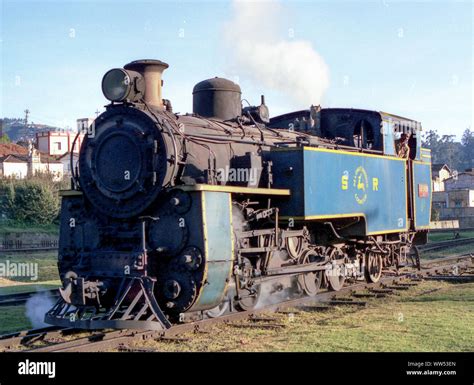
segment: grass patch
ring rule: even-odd
[[[26,309],[25,305],[20,305],[18,306],[6,306],[0,308],[0,334],[5,334],[17,331],[34,328],[26,313]],[[57,288],[60,286],[60,280],[55,281],[45,281],[40,283],[28,285],[19,285],[0,287],[0,295],[2,295],[35,291],[39,291]]]
[[[58,280],[59,276],[57,266],[57,252],[36,252],[34,253],[13,253],[0,255],[0,263],[17,263],[36,263],[38,266],[38,277],[37,282]],[[29,277],[11,277],[8,276],[4,277],[14,281],[32,283],[31,278]]]
[[[462,254],[474,253],[474,244],[469,244],[465,245],[462,245],[450,247],[447,249],[428,251],[419,253],[421,259],[429,260],[439,258],[455,256]]]
[[[0,225],[0,234],[13,233],[21,233],[34,234],[43,233],[53,235],[59,235],[59,225],[57,224],[33,225],[29,224],[21,223],[10,222],[10,223]]]
[[[469,238],[474,237],[474,231],[466,231],[459,230],[455,231],[441,232],[429,233],[428,236],[428,242],[430,243],[456,239],[455,238],[454,235],[455,233],[459,233],[460,238]]]
[[[25,306],[8,306],[1,308],[0,317],[0,334],[5,334],[13,332],[32,328],[32,324],[26,315]]]
[[[473,351],[474,319],[474,284],[451,284],[444,282],[426,281],[408,291],[382,299],[369,299],[367,308],[335,307],[325,312],[301,312],[292,316],[270,314],[279,318],[276,322],[285,324],[286,328],[273,330],[258,328],[237,328],[222,324],[214,326],[209,333],[201,335],[188,334],[189,341],[177,343],[149,341],[137,343],[137,347],[150,347],[159,351],[268,351],[313,352],[317,351],[332,352],[340,351],[397,352]]]
[[[45,281],[35,284],[16,285],[0,287],[0,295],[5,295],[9,294],[22,293],[36,291],[46,290],[58,288],[61,284],[60,280],[54,280],[50,281]]]

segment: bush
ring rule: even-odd
[[[60,199],[58,194],[58,190],[60,186],[47,179],[41,178],[35,178],[28,180],[17,180],[13,179],[0,181],[0,207],[2,219],[9,222],[14,222],[22,224],[51,224],[57,219],[60,206]]]
[[[440,210],[434,207],[432,207],[431,212],[431,221],[439,221],[440,219]]]

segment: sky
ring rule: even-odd
[[[163,97],[171,100],[174,112],[192,112],[192,87],[200,81],[215,76],[226,77],[241,84],[243,98],[256,105],[263,93],[272,116],[320,103],[324,107],[350,107],[384,111],[421,121],[424,131],[435,129],[441,134],[454,135],[459,139],[466,128],[473,127],[473,23],[474,17],[473,2],[431,1],[416,2],[374,1],[295,1],[235,3],[220,1],[145,1],[0,1],[0,73],[0,117],[23,117],[26,107],[30,110],[30,121],[62,127],[75,127],[76,118],[95,117],[96,111],[103,112],[107,102],[101,91],[101,78],[106,71],[137,59],[159,59],[171,65],[164,73]]]

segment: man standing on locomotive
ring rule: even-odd
[[[397,144],[397,154],[400,158],[407,159],[409,158],[410,152],[410,148],[408,142],[409,142],[410,134],[403,133],[400,138],[400,139]]]

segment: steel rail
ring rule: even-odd
[[[418,247],[421,252],[425,252],[429,251],[440,250],[453,247],[465,245],[469,244],[474,243],[474,237],[469,237],[471,238],[462,238],[450,240],[435,242],[424,245]]]
[[[42,294],[52,298],[59,296],[58,289],[50,289],[48,290],[43,290],[27,292],[19,293],[15,293],[0,295],[0,307],[7,306],[15,306],[20,305],[25,303],[33,296],[37,294]],[[1,335],[0,338],[1,340]]]

